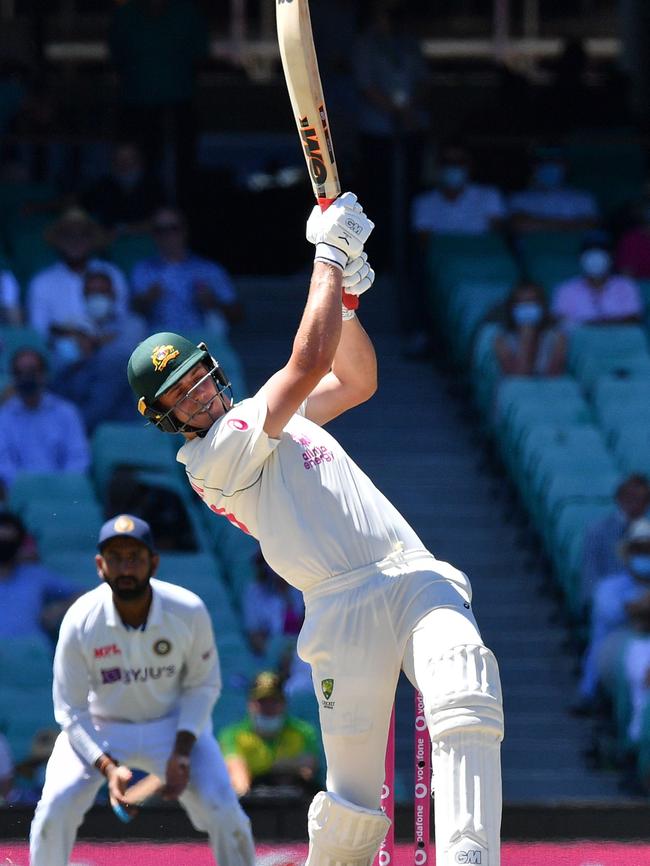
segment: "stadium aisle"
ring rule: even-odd
[[[566,708],[574,696],[573,660],[562,650],[563,629],[548,623],[554,609],[552,603],[537,592],[541,576],[526,571],[524,554],[515,545],[515,529],[503,523],[499,500],[493,497],[494,480],[481,474],[473,433],[447,389],[447,382],[426,364],[402,360],[394,310],[388,284],[380,282],[363,302],[361,317],[376,343],[380,366],[380,387],[373,400],[329,426],[347,450],[412,523],[428,547],[440,559],[447,559],[468,573],[473,585],[476,614],[485,640],[499,658],[504,686],[507,734],[503,752],[504,799],[510,802],[621,799],[616,775],[587,770],[581,752],[588,746],[589,724],[569,717]],[[247,320],[232,340],[243,360],[250,388],[255,389],[286,360],[306,294],[305,279],[243,280],[238,284],[247,308]],[[405,681],[398,692],[397,795],[410,796],[412,690]]]

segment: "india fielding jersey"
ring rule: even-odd
[[[138,723],[178,715],[177,730],[185,730],[198,735],[206,727],[221,687],[219,661],[209,614],[200,598],[183,588],[152,578],[153,599],[145,627],[135,629],[125,626],[115,608],[110,588],[106,583],[82,596],[68,610],[62,623],[54,661],[54,707],[56,720],[68,734],[75,748],[90,764],[103,753],[91,721],[97,718],[112,721]]]
[[[269,438],[263,429],[267,411],[265,395],[260,391],[255,397],[242,401],[214,424],[205,437],[188,441],[179,451],[178,458],[184,464],[191,485],[209,508],[259,540],[264,557],[271,567],[291,584],[304,591],[325,580],[383,560],[397,550],[424,550],[423,544],[405,520],[353,461],[331,435],[301,414],[293,415],[279,439]]]

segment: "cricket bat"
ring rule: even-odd
[[[155,774],[149,774],[126,789],[124,796],[130,807],[138,807],[142,805],[148,800],[160,792],[164,786],[164,782]],[[132,812],[128,810],[120,804],[113,806],[113,810],[116,815],[122,822],[127,823],[131,821],[137,814],[137,810]]]
[[[321,209],[325,210],[341,193],[337,167],[314,43],[308,0],[276,0],[276,17],[279,47],[285,79],[314,194]],[[358,306],[358,297],[345,294],[345,305],[352,310]]]

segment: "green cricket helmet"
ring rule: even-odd
[[[167,433],[199,432],[201,428],[194,428],[189,422],[181,423],[174,414],[175,405],[166,410],[158,405],[160,398],[199,363],[206,367],[206,376],[212,377],[217,389],[217,394],[227,412],[232,402],[232,389],[229,381],[216,360],[211,356],[206,344],[202,342],[196,345],[181,335],[171,332],[162,332],[150,336],[136,347],[129,360],[127,371],[129,383],[138,401],[137,407],[139,412],[159,429]],[[222,395],[229,390],[230,403],[226,403]],[[198,403],[197,414],[206,410],[206,406]],[[178,402],[185,399],[189,395],[183,395]]]

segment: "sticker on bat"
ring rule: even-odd
[[[307,117],[300,119],[300,127],[301,135],[310,173],[315,184],[320,186],[325,184],[328,176],[316,130],[310,123]]]

